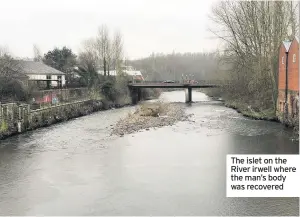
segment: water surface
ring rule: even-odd
[[[193,92],[194,103],[186,108],[187,113],[194,114],[191,122],[180,122],[172,126],[140,132],[122,137],[110,136],[112,126],[122,117],[126,116],[134,107],[99,112],[67,122],[30,132],[1,141],[0,146],[0,215],[190,215],[299,215],[299,198],[226,198],[225,188],[226,176],[225,160],[227,154],[299,154],[299,144],[291,140],[291,132],[278,123],[252,120],[243,117],[234,110],[224,107],[221,102],[211,101],[205,94]],[[165,92],[160,99],[167,101],[184,102],[184,91]]]

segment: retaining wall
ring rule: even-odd
[[[69,103],[63,104],[46,108],[32,110],[28,104],[19,104],[15,103],[3,104],[0,103],[0,139],[2,139],[15,134],[20,133],[42,127],[48,126],[52,124],[92,113],[93,112],[101,110],[105,108],[102,101],[96,100],[85,100]]]

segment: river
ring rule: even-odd
[[[0,142],[0,215],[147,215],[266,215],[299,215],[299,198],[226,198],[225,186],[226,180],[226,154],[299,154],[299,143],[291,140],[291,132],[278,123],[262,121],[251,120],[226,107],[220,102],[210,100],[207,96],[199,92],[193,92],[194,103],[186,108],[187,113],[194,114],[192,118],[193,122],[180,122],[174,125],[140,132],[122,137],[110,136],[111,128],[120,119],[136,108],[132,107],[99,112],[83,117],[9,138]],[[184,101],[184,91],[164,92],[161,97],[164,101]]]

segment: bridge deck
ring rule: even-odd
[[[174,83],[131,83],[127,86],[131,87],[146,88],[185,88],[189,87],[194,88],[211,88],[218,87],[221,85],[213,84],[192,84]]]

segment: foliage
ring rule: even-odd
[[[64,46],[62,49],[56,48],[55,48],[44,55],[44,63],[54,68],[63,72],[67,72],[73,69],[72,67],[75,65],[76,61],[76,56],[72,51],[72,50]]]
[[[12,57],[7,54],[3,54],[0,58],[0,101],[4,102],[9,101],[7,102],[14,101],[26,101],[28,98],[28,90],[25,84],[27,78],[18,72],[18,64]]]
[[[43,62],[48,65],[52,67],[65,73],[66,73],[66,80],[67,84],[69,84],[72,77],[72,73],[75,65],[76,63],[76,56],[72,51],[72,50],[64,46],[63,48],[59,49],[60,48],[55,48],[44,55],[44,57]]]
[[[87,87],[91,87],[95,86],[99,83],[99,79],[97,71],[97,56],[95,52],[91,47],[92,45],[87,42],[86,43],[85,51],[84,51],[79,54],[78,61],[78,68],[76,71],[80,77],[82,83],[86,85]]]
[[[114,101],[116,100],[116,96],[117,92],[115,86],[114,87],[115,82],[111,80],[108,80],[104,81],[101,85],[101,91],[107,99],[112,100],[110,101]]]
[[[24,85],[21,80],[10,78],[12,79],[4,79],[0,78],[0,100],[3,101],[7,101],[5,100],[12,101],[26,101],[28,98],[28,89]]]
[[[114,77],[105,77],[105,79],[103,81],[100,86],[102,94],[106,97],[106,99],[117,104],[128,104],[130,101],[130,93],[127,85],[128,85],[129,78],[126,76],[118,76]]]

